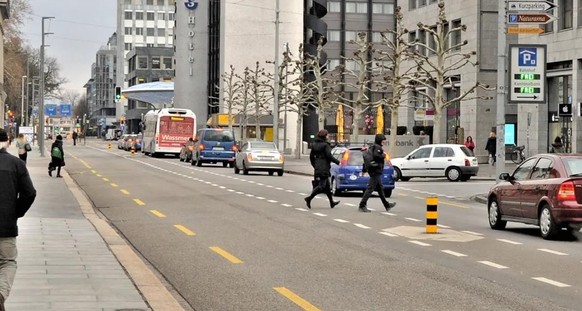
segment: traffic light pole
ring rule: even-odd
[[[506,92],[506,65],[507,57],[506,18],[506,0],[498,0],[498,56],[497,79],[497,92],[496,133],[496,171],[496,180],[498,183],[500,174],[505,172],[505,136],[504,132],[505,128],[505,114]]]
[[[39,128],[38,139],[41,157],[45,157],[45,149],[44,145],[45,141],[45,127],[44,100],[45,78],[45,73],[44,63],[45,59],[45,35],[52,33],[45,33],[44,23],[46,19],[51,19],[55,17],[42,17],[41,26],[42,31],[41,34],[42,41],[41,39],[40,62],[40,91],[39,98],[40,96],[39,113]]]

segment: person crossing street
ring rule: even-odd
[[[389,203],[385,196],[381,177],[384,171],[385,155],[382,146],[387,138],[382,134],[376,134],[374,144],[369,149],[363,152],[371,152],[371,158],[368,164],[366,161],[366,155],[364,155],[364,166],[363,171],[366,171],[369,175],[369,180],[363,196],[359,204],[359,212],[371,212],[367,207],[367,202],[373,191],[377,191],[387,212],[397,204],[395,202]]]
[[[317,137],[313,144],[310,155],[310,162],[314,169],[314,179],[313,183],[314,187],[312,193],[304,199],[308,208],[311,209],[311,201],[318,193],[324,193],[328,197],[331,209],[340,203],[340,201],[333,201],[333,198],[329,179],[331,175],[330,172],[331,167],[330,163],[333,162],[339,165],[339,161],[331,155],[331,146],[327,140],[328,132],[327,130],[321,130],[317,133]]]

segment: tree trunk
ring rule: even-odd
[[[392,107],[390,108],[391,112],[391,120],[390,135],[388,153],[390,157],[394,157],[395,152],[396,148],[397,134],[398,120],[399,112],[398,114],[398,109],[397,107],[393,108]]]
[[[300,113],[298,113],[297,123],[297,127],[296,132],[297,136],[296,143],[295,156],[296,160],[301,158],[302,148],[302,139],[299,138],[302,137],[302,129],[303,115]]]
[[[360,108],[359,104],[354,104],[353,112],[352,127],[352,135],[350,138],[350,142],[353,143],[357,143],[359,138],[359,133],[360,113],[359,108]]]
[[[442,111],[437,111],[436,108],[434,113],[433,128],[433,133],[432,137],[433,139],[432,143],[435,144],[445,143],[442,138],[441,131],[441,127],[442,127],[441,123],[442,117]]]

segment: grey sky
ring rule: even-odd
[[[61,76],[66,78],[69,82],[63,86],[64,89],[84,92],[83,85],[90,79],[91,69],[91,64],[95,62],[95,55],[98,50],[116,30],[116,0],[27,0],[32,8],[33,12],[32,19],[26,22],[23,32],[28,44],[38,48],[41,44],[41,16],[55,17],[54,19],[45,21],[45,32],[55,33],[46,37],[44,43],[51,46],[45,49],[47,55],[56,58],[61,68]]]

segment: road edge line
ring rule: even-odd
[[[77,201],[84,216],[95,228],[118,261],[123,267],[135,286],[152,310],[177,311],[186,311],[178,302],[158,278],[119,234],[113,228],[109,223],[98,215],[82,189],[78,187],[74,181],[64,169],[63,179],[69,190],[73,195]]]

